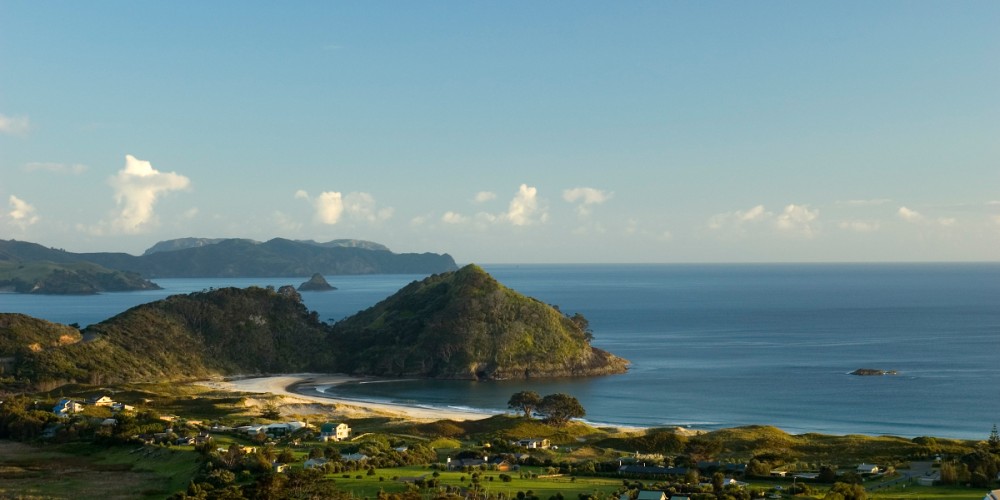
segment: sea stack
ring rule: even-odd
[[[298,288],[299,291],[321,291],[336,290],[336,288],[330,285],[320,273],[315,273],[309,280],[301,284]]]

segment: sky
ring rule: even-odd
[[[137,254],[161,240],[185,237],[328,240],[346,238],[376,241],[398,252],[447,252],[459,263],[880,262],[1000,261],[1000,1],[600,1],[269,2],[257,1],[0,1],[0,239],[24,240],[71,251],[120,251]]]

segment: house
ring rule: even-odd
[[[102,419],[101,426],[104,427],[111,427],[115,426],[119,423],[116,419],[112,418],[108,418],[103,420]]]
[[[506,472],[519,470],[520,466],[511,462],[510,460],[498,456],[490,460],[489,463],[494,466],[495,470],[502,472]]]
[[[288,464],[278,463],[273,463],[272,466],[272,471],[275,473],[284,473],[287,469],[289,467]]]
[[[524,447],[531,449],[547,449],[551,447],[550,440],[542,438],[544,439],[523,439],[518,441],[517,444]]]
[[[670,497],[670,500],[690,500],[690,497],[688,496],[676,495]]]
[[[857,466],[856,471],[857,474],[877,474],[879,471],[877,465],[862,463]]]
[[[53,413],[61,417],[65,417],[83,411],[83,404],[65,398],[58,401],[53,409]]]
[[[133,406],[118,402],[113,402],[110,406],[112,412],[116,412],[135,413],[135,407]]]
[[[237,427],[235,430],[241,433],[243,433],[249,436],[255,436],[258,434],[265,433],[268,426],[260,425],[254,426],[250,425]]]
[[[293,422],[269,424],[263,428],[263,432],[269,436],[276,437],[285,436],[305,427],[305,423],[294,421]]]
[[[329,462],[327,458],[320,457],[318,458],[313,458],[309,459],[304,462],[304,469],[310,469],[323,466]]]
[[[350,454],[342,454],[340,458],[344,461],[353,461],[358,462],[367,460],[369,458],[365,455],[360,453],[354,453]]]
[[[195,444],[195,438],[191,437],[178,437],[174,442],[175,445],[191,445]]]
[[[105,395],[100,395],[94,396],[88,399],[88,404],[95,406],[100,406],[111,407],[115,402],[109,396]]]
[[[478,458],[468,458],[456,459],[448,458],[447,466],[449,470],[459,470],[465,467],[477,467],[482,465],[486,463],[486,460]]]
[[[320,430],[320,435],[319,439],[324,442],[331,441],[342,441],[350,438],[351,433],[351,429],[346,423],[336,423],[329,422],[322,424]]]
[[[636,500],[667,500],[667,495],[663,491],[659,491],[641,490],[638,494]]]

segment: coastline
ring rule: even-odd
[[[414,422],[434,422],[442,420],[464,421],[485,419],[503,413],[468,409],[432,407],[340,397],[325,393],[323,389],[343,384],[374,380],[369,377],[361,377],[342,374],[299,373],[268,376],[199,381],[194,383],[221,391],[266,394],[271,394],[282,397],[289,414],[304,413],[319,413],[336,414],[345,418],[363,418],[376,416],[391,417]],[[613,429],[617,432],[644,432],[648,427],[583,421],[589,425],[605,429]],[[677,427],[678,431],[690,435],[699,434],[703,431]],[[324,411],[317,411],[316,406],[323,407]]]
[[[365,378],[339,374],[326,374],[302,373],[218,380],[200,381],[195,384],[229,392],[266,393],[281,396],[287,404],[297,405],[306,404],[319,404],[354,418],[361,418],[369,416],[389,416],[414,421],[427,421],[450,420],[461,421],[485,419],[495,414],[456,409],[432,408],[392,403],[367,401],[343,398],[325,394],[316,387],[330,387],[346,383],[369,380]]]

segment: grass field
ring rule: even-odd
[[[603,478],[572,478],[568,476],[527,478],[521,479],[517,471],[509,472],[485,471],[479,473],[479,483],[484,491],[495,494],[503,493],[505,497],[513,497],[520,491],[532,491],[543,499],[560,492],[566,498],[575,497],[579,493],[590,493],[596,491],[603,493],[613,492],[622,485],[621,479]],[[350,492],[359,497],[375,497],[380,490],[388,493],[405,491],[408,485],[399,479],[425,477],[430,480],[434,471],[426,466],[412,466],[376,470],[376,474],[369,476],[364,471],[330,475],[336,482],[338,489]],[[471,488],[471,473],[439,471],[440,485],[464,488]],[[501,473],[511,476],[512,480],[505,483],[500,478]]]
[[[146,498],[164,498],[175,492],[183,490],[190,481],[197,467],[195,452],[155,447],[143,447],[135,446],[108,448],[82,444],[33,446],[9,441],[0,441],[0,498],[38,497],[49,498],[71,498],[75,500],[100,499],[104,500]]]

